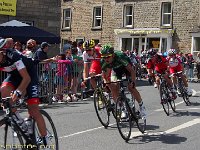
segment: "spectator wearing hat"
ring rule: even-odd
[[[33,58],[35,59],[33,60],[36,60],[44,62],[52,62],[54,58],[48,58],[48,57],[47,53],[49,48],[51,45],[50,44],[46,42],[42,42],[39,49],[36,51]]]

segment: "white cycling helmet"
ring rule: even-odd
[[[176,49],[169,49],[168,52],[169,57],[171,55],[177,54],[177,53]]]

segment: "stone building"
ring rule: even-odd
[[[93,38],[97,42],[101,42],[102,44],[109,43],[113,44],[116,49],[127,49],[132,50],[136,48],[140,54],[142,49],[157,48],[161,51],[164,51],[170,48],[175,48],[185,52],[190,52],[195,53],[200,50],[200,25],[199,16],[200,0],[63,0],[61,3],[62,16],[61,21],[61,36],[63,40],[63,44],[67,40],[85,40]]]
[[[17,20],[34,26],[43,30],[47,31],[56,35],[60,35],[60,24],[61,6],[61,1],[59,0],[17,0],[16,16],[0,15],[0,24],[11,20]],[[54,55],[57,53],[59,53],[59,46],[61,45],[52,45],[50,48],[49,52],[52,53],[49,55]]]

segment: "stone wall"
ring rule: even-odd
[[[134,28],[160,28],[161,6],[161,2],[166,2],[168,1],[173,2],[173,28],[175,31],[173,38],[173,42],[172,44],[174,48],[178,48],[181,50],[190,52],[191,44],[191,34],[194,30],[198,30],[199,18],[199,0],[80,0],[75,0],[71,1],[62,2],[61,5],[62,9],[68,7],[73,8],[72,13],[72,31],[65,31],[61,32],[62,39],[69,39],[74,40],[78,37],[85,37],[85,39],[92,39],[90,38],[99,39],[103,43],[110,43],[115,44],[115,48],[119,42],[116,37],[114,33],[114,29],[123,28],[122,24],[123,18],[123,4],[133,4],[134,8]],[[103,21],[102,30],[95,31],[91,30],[92,26],[92,8],[97,5],[103,5]]]
[[[57,35],[60,35],[60,22],[61,9],[60,4],[61,6],[61,0],[17,0],[17,14],[15,17],[11,16],[0,15],[0,23],[3,23],[14,19],[20,21],[34,22],[34,26],[39,28]],[[50,56],[52,56],[58,53],[59,53],[59,45],[52,45],[52,47],[50,47]]]

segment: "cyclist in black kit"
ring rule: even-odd
[[[0,71],[3,71],[8,73],[7,77],[3,82],[1,86],[1,94],[2,98],[9,97],[11,93],[11,95],[12,99],[11,104],[22,96],[26,94],[28,97],[27,101],[29,114],[36,120],[40,133],[44,140],[47,142],[47,140],[46,135],[47,135],[45,122],[39,110],[39,103],[40,103],[38,95],[38,80],[37,76],[36,65],[34,65],[34,63],[31,58],[28,58],[19,53],[13,49],[7,49],[6,44],[6,39],[0,39]],[[20,117],[18,112],[16,110],[12,110],[16,113],[15,114],[16,117]]]

